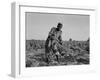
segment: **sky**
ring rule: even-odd
[[[69,40],[71,38],[74,40],[87,40],[89,37],[89,26],[90,26],[89,22],[90,24],[89,19],[89,15],[85,15],[73,14],[61,14],[45,13],[38,13],[30,12],[26,12],[25,15],[25,34],[26,40],[34,39],[39,40],[46,40],[47,37],[49,32],[52,27],[56,27],[59,21],[60,22],[63,24],[62,33],[62,39],[65,40]]]

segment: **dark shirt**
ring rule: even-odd
[[[56,41],[58,43],[62,44],[62,36],[61,38],[62,31],[61,30],[57,30],[57,28],[53,27],[52,29],[51,27],[50,33],[49,31],[48,37],[46,41],[46,46],[49,46],[47,47],[51,46],[54,41]]]

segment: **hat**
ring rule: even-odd
[[[59,22],[57,26],[57,27],[62,26],[63,26],[63,24]]]

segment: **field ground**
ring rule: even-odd
[[[67,52],[62,56],[59,56],[58,62],[56,59],[52,62],[49,63],[49,65],[46,61],[45,54],[44,42],[45,43],[44,41],[37,40],[39,41],[35,40],[29,40],[31,41],[27,41],[26,44],[26,67],[33,67],[48,66],[52,66],[67,65],[84,65],[89,64],[89,41],[80,41],[82,42],[76,41],[77,42],[73,41],[75,42],[72,41],[71,43],[69,42],[64,42],[67,44],[64,44],[65,48],[67,48]]]

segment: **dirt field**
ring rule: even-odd
[[[49,64],[46,62],[45,53],[46,55],[44,45],[45,45],[45,41],[41,40],[43,41],[39,40],[29,40],[27,41],[26,42],[26,67],[33,67],[48,66],[54,66],[69,65],[81,65],[85,64],[83,65],[89,64],[89,59],[90,61],[89,56],[89,43],[88,39],[87,41],[64,41],[64,45],[67,50],[66,54],[65,52],[63,56],[60,55],[58,61],[55,59],[55,61],[49,63]]]

